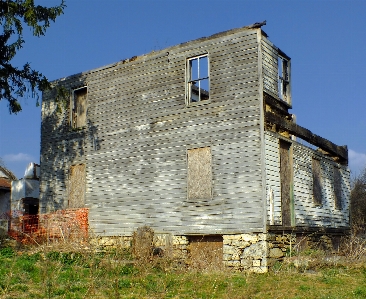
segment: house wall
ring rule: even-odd
[[[293,181],[293,195],[296,226],[327,227],[339,228],[344,227],[349,227],[349,217],[348,213],[349,209],[350,181],[349,177],[350,175],[348,168],[335,162],[331,159],[310,148],[295,141],[292,141]],[[281,185],[279,171],[280,160],[279,149],[279,135],[268,131],[265,133],[266,171],[266,183],[268,210],[268,224],[275,225],[282,225],[281,206]],[[314,203],[313,196],[313,184],[312,161],[313,156],[319,159],[321,169],[322,205],[318,206]],[[341,194],[342,209],[336,208],[335,198],[334,179],[333,166],[339,167],[340,174]]]
[[[278,89],[278,52],[276,47],[266,38],[262,36],[261,43],[262,62],[263,74],[263,91],[266,92],[274,97],[278,97],[279,92]]]
[[[139,226],[149,225],[157,232],[168,232],[179,235],[188,234],[228,234],[263,230],[262,178],[261,173],[260,100],[258,65],[258,39],[259,29],[237,29],[183,44],[85,73],[59,80],[58,84],[70,89],[87,86],[87,126],[82,130],[69,130],[69,111],[56,112],[55,95],[44,93],[42,104],[41,177],[41,194],[40,209],[42,213],[67,208],[69,168],[72,164],[86,163],[86,190],[85,207],[89,208],[89,224],[96,234],[114,235],[129,234]],[[209,147],[212,155],[212,198],[203,200],[187,200],[187,150],[201,147]],[[200,104],[187,107],[185,103],[185,67],[187,58],[206,53],[210,56],[210,100]]]
[[[11,192],[9,191],[0,190],[0,235],[6,234],[8,231],[9,214],[10,210],[10,196]]]

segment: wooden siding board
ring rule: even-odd
[[[48,160],[54,154],[62,160],[58,167],[69,167],[72,163],[83,160],[86,165],[86,205],[90,210],[90,225],[96,233],[108,235],[130,233],[139,226],[148,224],[159,231],[203,233],[259,231],[263,229],[262,217],[263,209],[261,193],[260,159],[258,57],[257,30],[250,30],[199,42],[188,43],[168,49],[169,55],[164,51],[143,56],[131,62],[120,63],[66,79],[62,84],[67,87],[81,85],[86,82],[88,87],[88,124],[86,129],[76,134],[63,130],[48,131],[47,119],[43,118],[42,144],[50,143],[50,148],[42,153],[42,160]],[[187,148],[201,147],[210,146],[212,153],[212,201],[191,203],[187,202],[187,183],[186,152]],[[185,107],[185,58],[206,52],[210,54],[210,101],[205,105],[194,107]],[[43,177],[42,185],[46,189],[52,187],[47,193],[52,198],[63,197],[62,188],[52,184],[56,177],[61,183],[67,176],[67,172],[63,175],[54,173]],[[45,116],[53,117],[51,105],[45,103],[51,99],[44,98]],[[53,162],[43,165],[43,172],[51,172],[57,165]]]
[[[346,166],[341,165],[313,150],[297,142],[293,141],[293,183],[296,226],[302,226],[300,225],[319,227],[336,227],[340,228],[349,226],[348,212],[350,188],[349,187],[349,171]],[[279,166],[279,157],[278,146],[279,138],[277,134],[267,131],[265,135],[266,139],[266,176],[268,216],[270,220],[269,190],[272,190],[274,201],[274,221],[281,225],[281,205]],[[315,206],[313,199],[313,186],[312,159],[315,155],[320,162],[320,166],[322,174],[322,189],[323,199],[322,206]],[[338,209],[335,204],[334,187],[335,181],[333,175],[333,167],[337,167],[340,171],[340,177],[342,181],[341,196],[342,208]]]

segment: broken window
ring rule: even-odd
[[[333,166],[333,181],[335,205],[336,209],[342,210],[342,179],[340,170],[337,166]]]
[[[74,165],[70,167],[69,180],[69,197],[68,204],[69,208],[80,208],[84,207],[85,201],[86,181],[85,164],[77,164],[79,165]]]
[[[278,56],[278,86],[279,98],[284,101],[289,103],[290,101],[290,61],[282,56]]]
[[[210,147],[204,147],[202,148],[191,149],[187,151],[187,157],[188,179],[188,200],[205,199],[212,199],[212,162],[211,151]]]
[[[313,185],[313,200],[315,205],[320,206],[322,205],[322,196],[323,198],[322,191],[322,182],[321,169],[320,160],[313,158],[312,161],[312,165]]]
[[[85,87],[74,90],[72,99],[71,104],[71,127],[74,128],[81,128],[85,126],[86,124],[86,105],[87,91],[87,87]]]
[[[196,102],[204,101],[209,99],[209,62],[208,55],[206,54],[187,59],[187,87],[188,95],[187,93],[188,104]]]

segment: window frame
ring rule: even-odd
[[[196,105],[207,103],[210,101],[210,64],[209,53],[205,53],[203,54],[197,55],[190,57],[186,59],[186,104],[187,106]],[[207,77],[200,77],[200,59],[202,59],[203,58],[207,58]],[[201,82],[205,80],[207,80],[208,88],[208,98],[206,99],[202,99],[201,94],[201,92],[202,88],[200,88]],[[192,88],[193,82],[198,82],[198,101],[192,101]],[[198,60],[197,69],[198,78],[193,80],[192,79],[192,61],[195,61],[193,60]]]
[[[88,88],[87,86],[84,86],[73,89],[72,92],[70,104],[70,127],[72,130],[76,130],[81,129],[86,127],[87,119],[87,106],[88,92]],[[76,96],[75,94],[84,89],[86,90],[85,103],[85,111],[83,115],[85,114],[85,121],[82,125],[78,125],[78,120],[79,116],[77,112],[76,101]]]
[[[279,53],[277,58],[278,76],[278,97],[283,101],[291,105],[291,60],[287,57],[286,56]]]

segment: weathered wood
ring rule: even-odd
[[[314,134],[309,130],[285,119],[270,112],[267,112],[265,116],[266,122],[274,124],[285,130],[289,131],[289,133],[301,138],[310,143],[323,149],[331,154],[336,156],[340,158],[343,163],[348,164],[348,153],[347,146],[339,146],[326,139]]]
[[[333,177],[334,191],[335,203],[335,207],[340,210],[342,209],[342,184],[342,176],[340,170],[337,166],[333,166]]]
[[[264,37],[259,37],[260,29],[236,29],[231,31],[186,43],[62,79],[55,83],[70,89],[87,86],[87,108],[86,127],[80,130],[70,130],[68,111],[58,114],[51,94],[45,93],[42,103],[41,176],[41,207],[43,212],[67,207],[69,169],[71,165],[85,164],[86,185],[85,194],[85,205],[89,210],[89,224],[95,234],[112,235],[131,234],[138,226],[149,225],[157,232],[167,232],[175,234],[224,234],[265,231],[268,195],[272,193],[274,224],[281,224],[281,192],[279,135],[263,129],[265,103],[282,115],[289,116],[287,110],[290,106],[278,100],[278,75],[277,58],[279,50]],[[292,142],[294,153],[294,184],[296,224],[334,225],[339,227],[346,224],[347,196],[350,187],[346,186],[348,172],[344,166],[340,166],[342,188],[338,191],[344,205],[341,209],[335,209],[332,165],[339,165],[325,156]],[[186,105],[186,58],[207,54],[210,62],[210,99],[197,105]],[[314,154],[321,158],[324,181],[324,204],[322,209],[316,208],[310,198],[312,177],[311,158]],[[195,177],[188,178],[189,169],[202,163],[211,171],[210,178],[204,183]],[[187,163],[187,152],[210,148],[210,161],[207,155]],[[188,196],[189,180],[197,182],[199,196]],[[202,185],[210,186],[201,194]],[[270,96],[267,101],[262,99],[266,94]]]
[[[282,224],[285,226],[291,226],[291,211],[290,207],[291,201],[291,194],[290,196],[291,188],[291,179],[290,150],[291,144],[287,142],[280,140],[279,144],[280,148],[280,167],[281,189],[281,196],[282,218]]]
[[[44,210],[62,207],[62,200],[56,207],[51,200],[65,196],[61,186],[66,186],[67,171],[55,171],[84,160],[86,167],[86,205],[89,209],[90,224],[96,234],[101,233],[109,235],[129,232],[144,224],[150,225],[159,231],[201,233],[209,233],[243,231],[262,231],[263,204],[260,192],[262,183],[260,153],[260,118],[258,78],[258,30],[235,30],[230,33],[187,43],[138,57],[133,61],[126,61],[67,78],[59,83],[67,88],[86,85],[88,89],[87,106],[88,111],[86,128],[72,133],[62,121],[62,116],[51,113],[53,108],[52,99],[45,97],[43,103],[42,148],[42,160],[51,162],[43,163],[42,194]],[[212,183],[210,199],[187,199],[187,150],[208,147],[211,152]],[[210,67],[210,100],[202,105],[187,107],[185,103],[185,69],[187,57],[209,53]],[[250,211],[250,218],[245,214]]]
[[[282,101],[279,101],[270,95],[266,93],[263,94],[265,104],[267,104],[273,108],[281,114],[282,114],[285,116],[291,116],[291,115],[288,111],[288,105],[284,104],[286,103]]]
[[[317,159],[312,158],[312,164],[313,184],[313,198],[315,205],[321,206],[323,202],[323,197],[322,190],[323,192],[322,183],[322,177],[321,172],[322,174],[320,163],[321,162]]]

